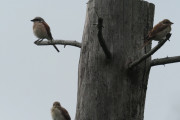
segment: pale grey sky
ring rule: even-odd
[[[32,22],[29,21],[37,16],[42,16],[49,25],[50,25],[52,34],[55,39],[76,40],[80,42],[82,38],[86,9],[86,1],[82,0],[27,0],[1,0],[0,8],[1,22],[0,35],[1,33],[0,56],[0,116],[0,120],[51,120],[50,109],[54,101],[60,101],[62,105],[68,110],[71,116],[72,120],[74,119],[76,107],[77,87],[77,78],[80,49],[78,48],[68,46],[64,49],[63,46],[58,46],[61,52],[57,53],[55,49],[51,46],[46,46],[40,47],[33,44],[34,41],[37,40],[32,31]],[[179,88],[180,80],[180,76],[179,71],[180,67],[180,63],[170,65],[153,67],[151,70],[147,92],[145,112],[145,120],[180,120],[180,86]],[[180,25],[180,13],[179,15],[180,7],[180,0],[149,0],[148,1],[156,4],[155,19],[155,24],[165,18],[167,18],[174,22],[172,33],[171,41],[166,43],[152,58],[156,58],[180,55],[180,35],[178,29]],[[153,45],[157,44],[155,41]]]

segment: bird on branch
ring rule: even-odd
[[[56,101],[56,102],[53,103],[53,107],[51,109],[51,113],[53,120],[71,120],[70,116],[69,115],[69,114],[66,109],[62,107],[60,103]]]
[[[36,17],[30,21],[34,22],[33,29],[34,35],[39,39],[34,42],[40,42],[44,40],[42,39],[46,39],[51,42],[53,41],[53,38],[51,34],[49,25],[45,22],[43,18],[39,17]],[[54,48],[58,51],[56,52],[60,52],[56,46],[54,45],[56,44],[53,44]]]
[[[166,39],[166,36],[169,32],[170,34],[171,29],[171,25],[173,24],[175,23],[173,23],[169,20],[167,19],[165,19],[163,20],[153,27],[153,29],[149,31],[149,32],[145,39],[146,40],[143,46],[142,47],[142,48],[149,44],[152,40],[159,41],[164,40],[162,39]]]

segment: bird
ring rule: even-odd
[[[61,106],[60,102],[56,101],[53,103],[53,105],[51,109],[51,115],[53,120],[71,120],[71,118],[67,110]]]
[[[164,40],[162,39],[166,39],[166,35],[171,32],[171,25],[174,24],[174,23],[167,19],[165,19],[161,21],[152,28],[154,29],[151,29],[148,33],[148,34],[145,38],[146,42],[144,44],[142,48],[149,44],[152,40],[159,41]]]
[[[34,24],[33,25],[33,31],[34,35],[39,39],[35,41],[36,42],[34,43],[43,41],[43,39],[46,39],[51,42],[53,41],[53,39],[50,29],[49,25],[47,24],[43,18],[39,17],[35,17],[35,18],[31,20]],[[59,49],[54,45],[56,44],[53,44],[54,48],[58,51],[56,52],[60,52]]]

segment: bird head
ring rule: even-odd
[[[167,19],[165,19],[161,22],[164,24],[169,25],[175,24],[174,23]]]
[[[61,104],[57,101],[53,103],[53,107],[61,107]]]
[[[40,17],[36,17],[30,21],[34,22],[44,22],[44,19]]]

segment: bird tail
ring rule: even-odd
[[[53,44],[53,47],[57,50],[55,51],[60,52],[58,48],[57,48],[55,44]],[[52,42],[53,40],[53,38],[49,40]]]
[[[148,45],[152,40],[147,40],[149,41],[146,41],[142,47],[139,49],[141,49]]]
[[[60,52],[58,48],[54,45],[52,46],[58,51],[56,52]]]

